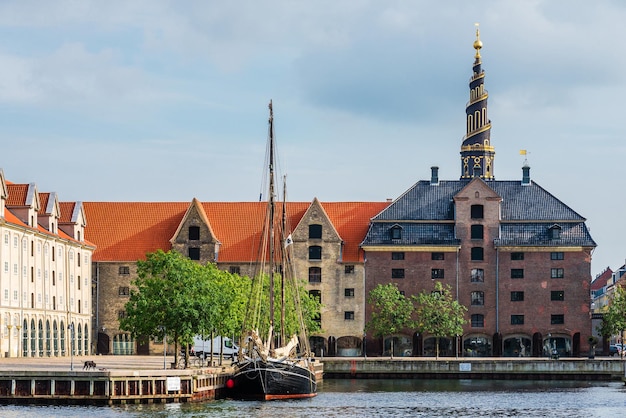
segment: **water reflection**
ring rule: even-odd
[[[304,400],[261,402],[223,400],[199,404],[133,405],[106,407],[60,407],[4,406],[0,407],[2,417],[83,417],[91,415],[101,417],[234,417],[288,418],[301,417],[469,417],[494,417],[513,416],[536,417],[623,417],[626,413],[626,390],[622,382],[524,381],[449,380],[347,380],[327,380],[322,383],[317,397]]]

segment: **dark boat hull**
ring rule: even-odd
[[[239,364],[230,382],[227,382],[227,386],[229,397],[237,399],[244,399],[267,400],[309,398],[315,396],[317,391],[317,386],[314,371],[300,365],[287,362],[273,361],[248,361]]]

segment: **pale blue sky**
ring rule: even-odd
[[[626,58],[622,44],[626,38],[626,2],[615,0],[570,0],[384,1],[328,0],[305,1],[39,1],[0,2],[0,166],[9,180],[20,183],[35,182],[41,191],[56,191],[62,201],[192,201],[252,201],[258,199],[267,132],[267,104],[272,98],[281,163],[288,178],[290,201],[376,201],[397,197],[418,180],[430,178],[430,166],[439,165],[441,180],[460,178],[460,150],[473,54],[474,22],[480,22],[493,143],[496,149],[494,173],[498,180],[521,179],[521,149],[527,149],[532,179],[585,217],[598,246],[593,256],[592,273],[623,265],[625,257],[624,189]]]

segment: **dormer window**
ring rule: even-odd
[[[549,228],[549,235],[550,239],[560,239],[561,237],[561,229],[562,229],[559,225],[555,224]]]
[[[402,237],[402,227],[398,225],[394,225],[390,230],[390,235],[392,240],[400,240]]]

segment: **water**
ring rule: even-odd
[[[626,417],[626,388],[622,382],[502,381],[467,380],[329,380],[323,381],[317,397],[305,400],[260,402],[223,400],[198,404],[176,404],[134,405],[103,407],[56,406],[0,406],[0,414],[3,418],[30,417],[64,417],[69,418],[91,416],[110,418],[133,417],[220,417],[229,418],[256,417],[279,418],[322,417],[326,418],[341,417],[499,417],[507,416],[540,417]]]

